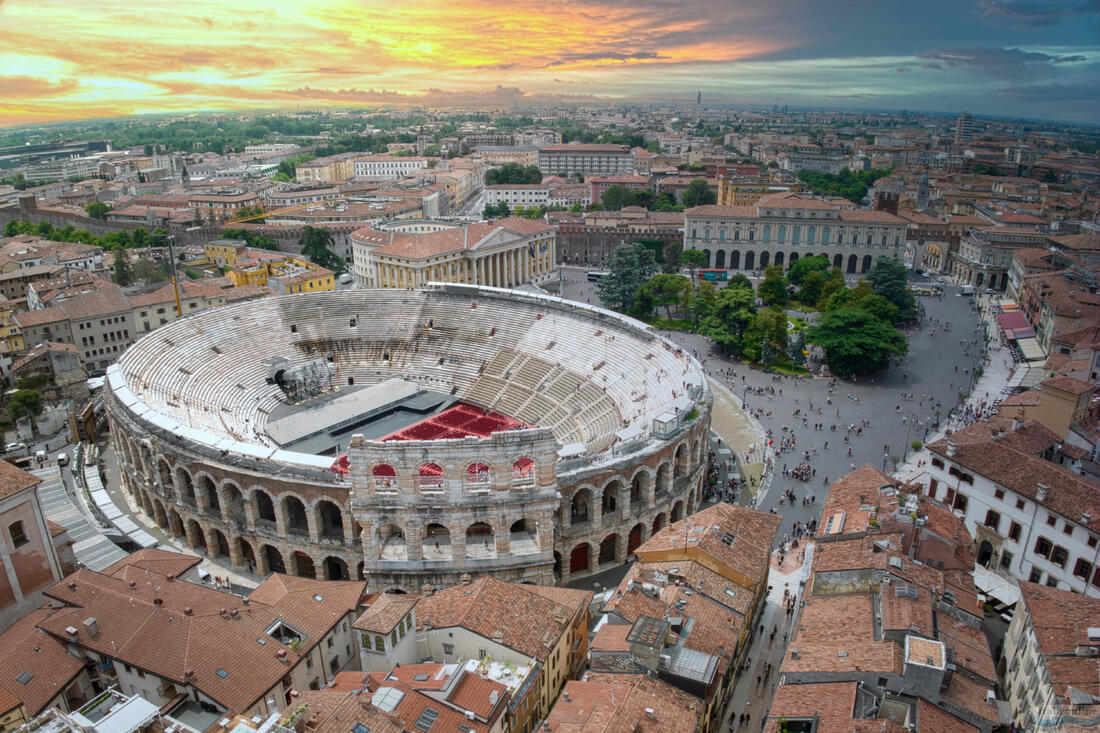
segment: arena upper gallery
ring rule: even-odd
[[[657,529],[694,511],[701,498],[712,402],[700,363],[642,323],[601,309],[548,296],[463,285],[433,284],[421,290],[358,290],[275,297],[198,313],[163,327],[135,343],[108,371],[106,405],[124,489],[157,524],[189,545],[261,576],[274,571],[329,578],[365,577],[376,590],[418,591],[487,572],[509,580],[554,583],[622,561]]]

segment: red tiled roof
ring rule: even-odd
[[[6,461],[0,460],[0,499],[5,499],[26,490],[34,487],[41,483],[41,479],[34,475],[17,467]]]

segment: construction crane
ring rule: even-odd
[[[278,215],[294,212],[299,210],[326,206],[331,203],[337,202],[324,201],[326,202],[315,202],[300,204],[242,217],[227,220],[223,225],[228,226],[232,224],[243,223]]]

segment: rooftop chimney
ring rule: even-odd
[[[70,590],[74,590],[77,588],[77,584],[75,581],[72,581],[68,582],[67,586]]]
[[[237,619],[239,615],[239,612],[237,608],[233,608],[230,612],[230,616],[235,619]]]
[[[189,679],[193,677],[195,673],[196,672],[192,669],[187,669],[185,672],[185,678]]]
[[[288,653],[286,649],[279,649],[276,653],[277,658],[280,662],[287,663]]]
[[[167,576],[167,580],[170,582],[175,580],[175,576],[174,574],[170,574],[168,575]]]
[[[186,616],[190,616],[194,613],[192,607],[185,607],[184,609],[184,613]]]
[[[946,448],[946,454],[948,457],[952,457],[955,455],[957,447],[956,443],[952,441],[948,441]]]
[[[128,585],[131,589],[135,589],[137,585],[137,583],[136,582],[131,580]]]
[[[90,617],[85,619],[83,623],[85,630],[89,638],[96,638],[98,635],[98,627],[96,618]]]
[[[645,710],[645,717],[651,720],[656,720],[655,713],[655,709],[646,707]]]
[[[1011,431],[1015,431],[1022,425],[1022,421],[1014,417],[1011,424]]]
[[[1041,502],[1045,502],[1047,498],[1048,486],[1042,483],[1037,483],[1037,500]]]

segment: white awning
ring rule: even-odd
[[[987,595],[1006,605],[1014,605],[1019,601],[1021,596],[1019,588],[1015,583],[981,566],[974,566],[973,579],[977,588]]]

